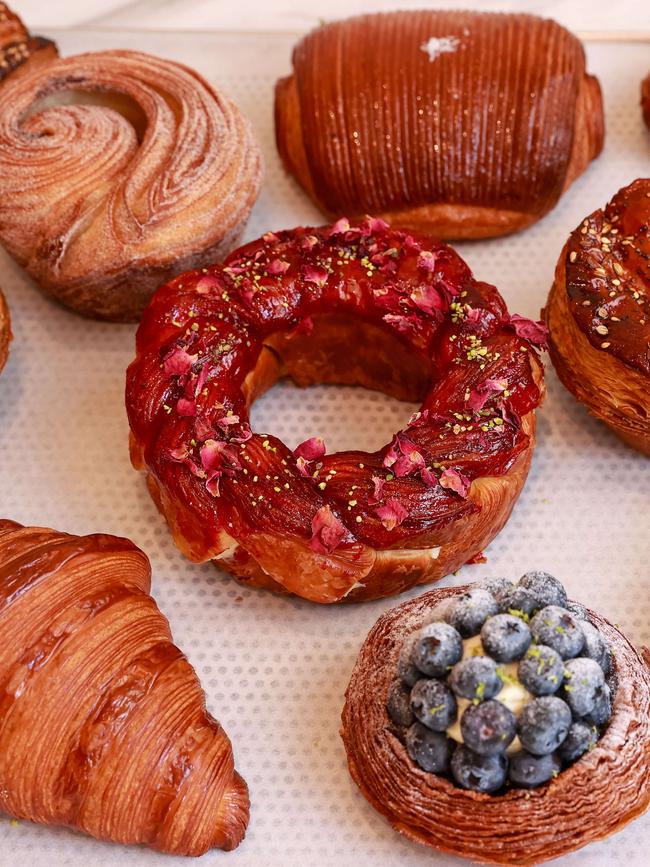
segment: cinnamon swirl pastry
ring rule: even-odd
[[[2,370],[6,362],[9,350],[9,345],[12,339],[11,325],[10,320],[9,310],[2,292],[0,289],[0,371]]]
[[[235,769],[231,745],[222,727],[206,712],[204,695],[194,669],[173,642],[168,623],[149,594],[152,569],[145,554],[126,539],[100,534],[81,537],[0,519],[0,808],[5,814],[45,824],[66,826],[103,840],[142,845],[176,855],[200,855],[214,847],[233,850],[245,835],[249,806],[247,786]]]
[[[417,842],[482,863],[530,865],[555,858],[610,835],[643,813],[650,805],[650,650],[637,651],[618,629],[601,616],[568,599],[561,583],[545,572],[525,574],[518,583],[495,577],[479,584],[435,590],[389,611],[379,619],[362,646],[346,695],[341,730],[351,775],[369,802],[403,835]]]
[[[592,414],[603,421],[628,444],[650,456],[650,179],[639,179],[618,192],[606,207],[591,214],[573,231],[559,258],[545,313],[550,335],[550,355],[561,381]]]
[[[275,109],[277,146],[286,168],[327,215],[375,213],[398,225],[446,238],[479,238],[521,230],[546,214],[601,150],[603,141],[603,108],[598,80],[586,73],[584,52],[579,40],[555,22],[526,15],[427,10],[368,15],[321,26],[302,39],[293,52],[293,74],[277,83]]]
[[[544,395],[543,371],[535,348],[545,341],[544,326],[510,314],[495,287],[478,281],[453,249],[429,238],[389,228],[385,222],[370,218],[356,226],[343,219],[333,226],[271,233],[231,254],[223,265],[184,274],[156,292],[137,332],[137,357],[128,369],[126,399],[134,467],[146,470],[150,491],[168,521],[178,545],[193,561],[213,560],[248,584],[287,591],[321,603],[378,598],[443,577],[480,552],[504,525],[525,480],[534,448],[535,410]],[[247,420],[251,401],[283,375],[302,385],[320,382],[367,386],[402,399],[422,401],[421,409],[382,450],[372,453],[357,450],[328,454],[322,440],[314,436],[293,451],[273,435],[253,433]]]
[[[117,321],[135,320],[158,285],[187,268],[199,267],[222,256],[238,239],[260,188],[261,158],[250,127],[231,100],[214,89],[199,75],[182,65],[139,52],[107,51],[22,66],[20,75],[10,75],[0,89],[0,241],[46,291],[83,315]]]

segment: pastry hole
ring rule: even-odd
[[[139,144],[142,142],[147,126],[147,121],[145,113],[135,100],[124,94],[112,91],[90,91],[70,89],[56,91],[43,96],[33,103],[23,117],[23,121],[30,119],[48,110],[63,106],[79,105],[103,107],[111,109],[126,119],[134,129]],[[54,134],[53,130],[45,126],[38,131],[41,136],[46,136]]]

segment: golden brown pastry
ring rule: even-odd
[[[10,320],[9,310],[2,292],[0,289],[0,371],[2,370],[6,362],[9,350],[9,345],[12,339],[11,325]]]
[[[606,207],[591,214],[573,231],[559,258],[545,313],[550,334],[549,351],[560,379],[591,414],[605,422],[629,445],[645,454],[650,454],[650,179],[639,179],[618,192]]]
[[[614,833],[646,810],[650,802],[650,651],[637,651],[622,633],[603,617],[568,599],[560,583],[544,572],[524,575],[516,586],[502,577],[463,587],[437,589],[385,613],[370,632],[360,652],[347,692],[342,717],[342,733],[351,775],[368,801],[403,835],[425,845],[482,863],[529,865],[555,858]]]
[[[535,410],[544,395],[543,371],[536,350],[545,340],[545,327],[509,313],[496,288],[476,280],[460,257],[446,244],[392,228],[370,217],[356,226],[343,219],[332,226],[270,233],[230,254],[223,265],[184,274],[156,292],[138,330],[135,359],[128,370],[126,399],[134,467],[146,471],[151,494],[165,516],[182,551],[194,561],[212,560],[247,584],[290,592],[320,603],[379,598],[441,578],[478,554],[503,527],[525,482],[535,442]],[[383,448],[373,453],[357,450],[328,454],[323,440],[314,436],[292,451],[274,435],[252,432],[248,420],[251,401],[284,375],[302,386],[321,382],[359,385],[422,404],[421,408]]]
[[[293,74],[277,83],[275,108],[277,145],[285,166],[325,214],[356,216],[371,212],[401,226],[447,238],[474,238],[500,235],[526,228],[553,208],[562,193],[601,151],[604,136],[602,99],[597,79],[586,73],[582,43],[557,23],[527,15],[427,10],[368,15],[328,24],[309,33],[293,50]]]
[[[56,45],[51,41],[39,36],[32,36],[25,27],[19,17],[12,12],[4,2],[0,2],[0,83],[11,73],[13,73],[28,62],[31,65],[57,57]]]
[[[650,74],[642,81],[641,92],[641,102],[644,120],[649,130],[650,128]]]
[[[168,623],[149,594],[151,573],[148,557],[128,540],[107,535],[75,536],[3,520],[0,525],[0,807],[7,814],[45,824],[64,825],[104,840],[141,844],[176,855],[200,855],[213,846],[232,850],[242,839],[247,825],[249,804],[246,784],[235,770],[230,742],[222,728],[206,711],[204,695],[194,670],[172,640]]]
[[[238,239],[259,191],[262,161],[249,124],[231,100],[210,86],[201,76],[182,65],[139,52],[106,51],[35,63],[28,59],[17,74],[8,76],[0,88],[0,242],[47,292],[84,315],[116,321],[136,320],[156,286],[187,268],[199,267],[222,256]]]

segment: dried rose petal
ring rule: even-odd
[[[269,231],[262,236],[263,241],[268,244],[274,244],[280,241],[278,235],[271,231]]]
[[[480,385],[471,391],[467,404],[470,409],[475,412],[480,412],[488,401],[495,395],[500,393],[506,390],[508,384],[506,379],[487,379]]]
[[[313,235],[306,235],[301,238],[300,245],[302,249],[307,250],[312,250],[316,246],[318,242],[318,238]]]
[[[189,373],[198,356],[189,354],[185,347],[176,347],[169,353],[165,357],[163,361],[163,371],[166,376],[180,376]]]
[[[436,254],[431,251],[424,250],[420,254],[417,261],[417,267],[430,272],[434,272],[435,270],[437,257]]]
[[[386,231],[390,228],[387,222],[380,218],[366,216],[360,227],[362,236],[369,236],[376,233],[382,233]]]
[[[438,479],[434,472],[428,467],[423,467],[420,471],[420,476],[423,483],[429,487],[435,487],[438,483]]]
[[[409,438],[401,434],[397,434],[394,441],[391,445],[386,454],[383,461],[383,466],[390,468],[396,477],[403,477],[415,472],[425,466],[424,458],[415,445]]]
[[[227,427],[238,424],[240,420],[238,415],[232,414],[227,414],[216,421],[220,427]]]
[[[185,417],[195,417],[197,413],[197,409],[195,400],[184,398],[179,398],[177,405],[177,410],[179,415]]]
[[[293,454],[297,457],[301,457],[308,461],[313,461],[323,457],[326,452],[326,447],[322,437],[312,437],[301,443],[294,449]]]
[[[417,287],[411,292],[410,297],[416,306],[424,312],[438,319],[442,318],[442,313],[448,306],[444,299],[434,286],[430,285],[422,285]]]
[[[267,266],[267,273],[272,276],[282,275],[289,269],[290,263],[286,261],[275,259]]]
[[[329,238],[335,235],[340,234],[344,234],[350,230],[350,223],[348,219],[344,217],[342,217],[327,230],[325,234],[325,237]]]
[[[234,447],[222,441],[209,439],[202,446],[200,450],[200,455],[202,466],[210,478],[215,471],[221,471],[232,472],[241,468],[237,452]]]
[[[310,477],[309,463],[306,459],[302,457],[298,457],[296,460],[296,465],[300,475],[304,477]]]
[[[302,270],[302,275],[305,281],[313,283],[319,287],[323,286],[327,283],[328,274],[327,270],[323,267],[316,265],[305,265]]]
[[[183,444],[175,449],[171,449],[167,450],[166,455],[168,458],[176,462],[184,462],[187,458],[189,454],[187,446]]]
[[[312,534],[310,542],[310,548],[319,553],[330,554],[338,547],[345,537],[347,533],[346,529],[337,517],[333,514],[329,505],[324,505],[317,512],[311,522]]]
[[[536,346],[542,349],[546,349],[548,345],[548,330],[546,326],[543,322],[530,320],[517,314],[510,315],[510,324],[514,329],[518,337],[526,340]]]
[[[458,471],[452,468],[448,468],[443,471],[439,479],[440,485],[444,488],[449,489],[454,491],[462,497],[467,498],[471,483],[468,478]]]
[[[395,314],[385,314],[382,318],[387,324],[392,325],[401,333],[410,334],[420,330],[420,322],[415,314],[414,315],[406,316]]]
[[[216,290],[223,290],[223,281],[215,275],[211,274],[207,274],[202,276],[195,286],[194,291],[199,294],[206,295]]]
[[[379,517],[383,526],[389,531],[402,524],[407,517],[409,513],[396,498],[389,498],[385,504],[375,510],[375,514]]]
[[[406,234],[403,240],[403,245],[406,250],[413,252],[419,252],[421,249],[421,243],[415,239],[412,235]]]
[[[376,505],[382,501],[383,491],[386,481],[383,477],[376,476],[372,475],[372,480],[374,488],[373,493],[368,500],[369,505]]]
[[[503,400],[498,403],[499,412],[501,416],[506,423],[516,428],[519,428],[521,424],[521,417],[507,401]]]

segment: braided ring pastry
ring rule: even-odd
[[[550,335],[550,355],[561,381],[592,414],[603,421],[629,445],[650,456],[650,179],[639,179],[618,192],[606,207],[591,214],[572,233],[559,258],[545,313]]]
[[[590,610],[587,614],[614,652],[613,671],[617,685],[610,722],[593,749],[545,785],[533,789],[512,788],[499,796],[458,788],[451,780],[421,770],[409,757],[388,716],[386,702],[404,640],[429,620],[432,609],[439,603],[471,588],[467,586],[437,589],[406,602],[383,615],[369,633],[361,649],[346,694],[341,733],[347,753],[350,773],[365,797],[401,834],[417,842],[482,863],[529,865],[557,857],[614,833],[646,810],[650,802],[650,651],[644,647],[640,654],[616,627]]]
[[[0,89],[0,239],[9,252],[49,294],[83,315],[117,321],[136,320],[156,287],[173,275],[221,257],[239,237],[260,188],[261,159],[249,125],[234,104],[189,68],[145,54],[125,50],[86,54],[20,68],[20,74],[9,76]]]
[[[12,337],[9,310],[2,292],[0,290],[0,371],[2,370],[6,362]]]
[[[437,580],[473,558],[501,530],[524,483],[534,446],[534,410],[542,399],[544,374],[531,342],[544,340],[542,326],[509,314],[495,287],[474,280],[468,267],[450,247],[431,239],[391,229],[383,221],[369,219],[353,227],[344,218],[332,227],[270,233],[231,254],[224,265],[183,274],[156,292],[137,333],[137,357],[128,370],[126,399],[134,467],[146,469],[151,492],[168,521],[178,545],[192,560],[216,559],[219,565],[253,585],[287,591],[318,602],[371,599],[401,592],[417,583]],[[274,436],[252,433],[247,421],[251,401],[283,375],[300,384],[337,383],[370,387],[401,399],[422,401],[421,411],[381,451],[326,454],[323,442],[313,437],[293,452]]]
[[[81,537],[0,519],[0,809],[10,815],[42,823],[67,826],[104,840],[144,844],[156,850],[181,855],[199,855],[213,847],[232,849],[242,840],[248,820],[249,802],[246,784],[235,770],[230,741],[221,727],[207,712],[199,679],[181,651],[173,643],[168,623],[149,594],[152,571],[147,556],[129,540],[100,534]]]

